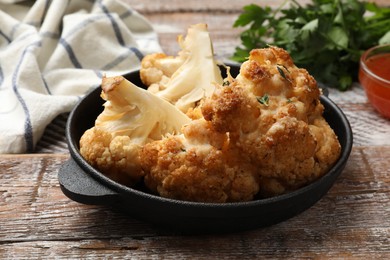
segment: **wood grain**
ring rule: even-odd
[[[253,3],[262,6],[269,6],[273,8],[279,7],[286,0],[239,0],[241,1],[223,0],[214,1],[206,0],[188,0],[184,1],[180,0],[150,0],[146,1],[132,0],[121,0],[127,3],[133,8],[138,11],[144,14],[157,13],[189,12],[215,12],[236,13],[241,11],[243,6]],[[389,6],[389,0],[374,0],[369,2],[374,2],[382,6]],[[312,2],[311,0],[297,0],[301,5],[305,5]]]
[[[128,0],[123,1],[127,3],[133,8],[139,12],[143,14],[158,13],[167,13],[190,12],[213,12],[236,13],[242,10],[242,7],[252,3],[260,5],[267,5],[275,8],[285,1],[283,0],[242,0],[238,1],[224,0],[215,1],[205,0],[188,0],[184,1],[180,0],[150,0],[146,1]],[[303,4],[310,2],[307,0],[298,0]]]
[[[390,157],[390,149],[382,147],[355,147],[346,168],[328,194],[311,208],[299,215],[282,223],[269,227],[240,233],[220,235],[184,236],[131,218],[107,207],[84,205],[72,201],[62,194],[57,179],[57,173],[60,166],[68,157],[67,155],[0,155],[0,259],[73,258],[155,258],[195,258],[208,259],[212,258],[249,259],[265,257],[278,258],[354,258],[387,259],[390,255],[390,161],[382,159]]]

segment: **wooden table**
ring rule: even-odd
[[[354,135],[354,146],[346,168],[328,194],[312,207],[298,216],[273,226],[234,234],[185,236],[135,220],[105,207],[78,204],[64,196],[59,187],[57,176],[58,169],[69,157],[64,136],[65,115],[58,117],[47,129],[34,154],[12,155],[0,155],[0,259],[63,258],[69,259],[88,258],[136,258],[149,259],[172,258],[213,258],[224,259],[285,258],[390,259],[390,121],[379,116],[368,103],[361,87],[357,84],[350,90],[343,93],[331,89],[330,96],[343,110],[351,123]],[[213,1],[168,1],[146,1],[126,0],[136,9],[151,21],[159,34],[163,49],[170,54],[175,54],[179,48],[175,42],[176,34],[183,34],[189,25],[200,22],[207,22],[214,42],[215,52],[221,60],[226,60],[233,52],[238,42],[239,30],[231,27],[241,8],[250,1],[231,1],[227,0]],[[277,6],[279,1],[256,1]],[[388,0],[376,1],[383,4]]]

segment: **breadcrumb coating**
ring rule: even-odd
[[[248,201],[258,198],[274,196],[295,190],[314,181],[323,175],[330,169],[340,156],[341,148],[336,135],[322,115],[324,108],[320,101],[321,92],[314,78],[305,70],[295,66],[289,54],[283,49],[272,46],[268,48],[251,50],[249,59],[241,65],[239,76],[233,78],[230,74],[222,83],[214,80],[215,76],[209,76],[212,91],[199,100],[191,101],[191,106],[183,112],[173,103],[151,93],[156,85],[156,92],[161,93],[163,85],[175,75],[179,78],[177,71],[183,64],[183,57],[188,54],[184,52],[177,57],[169,57],[164,54],[148,55],[142,62],[141,77],[149,91],[142,90],[121,78],[105,79],[102,96],[107,100],[104,112],[97,118],[96,125],[85,132],[80,141],[80,152],[89,163],[114,180],[130,186],[142,180],[150,191],[164,197],[189,201],[222,203]],[[204,25],[194,28],[199,29],[203,36],[208,37]],[[191,68],[196,67],[192,65],[185,70],[187,79]],[[211,61],[209,68],[215,69],[215,64]],[[209,48],[203,53],[212,53]]]
[[[93,127],[93,128],[87,130],[83,135],[80,141],[80,152],[83,156],[92,166],[97,168],[106,175],[106,176],[115,181],[126,185],[131,186],[138,182],[142,178],[144,174],[139,161],[138,152],[141,147],[131,142],[129,136],[112,136],[112,134],[102,129]]]
[[[336,135],[322,116],[324,108],[319,99],[320,91],[314,78],[305,70],[296,67],[290,56],[285,50],[275,47],[252,50],[248,60],[241,65],[240,73],[235,79],[230,76],[228,84],[217,85],[213,95],[204,99],[199,108],[203,116],[183,128],[183,135],[172,136],[145,145],[140,153],[142,167],[145,172],[145,183],[150,189],[164,197],[193,201],[224,202],[252,200],[257,195],[261,197],[273,196],[297,189],[319,178],[336,162],[340,154],[341,148]]]
[[[153,142],[144,146],[140,157],[143,168],[146,169],[145,183],[147,187],[156,193],[164,197],[191,201],[206,202],[231,202],[252,200],[259,190],[259,183],[254,174],[255,170],[253,165],[248,162],[245,158],[241,158],[237,150],[231,149],[227,133],[219,133],[212,129],[210,123],[202,119],[194,121],[185,127],[183,135],[169,137],[157,142]]]

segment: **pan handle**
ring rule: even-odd
[[[58,178],[62,192],[68,197],[73,200],[80,203],[94,205],[110,205],[119,199],[119,194],[103,185],[96,180],[88,174],[71,158],[60,167],[58,174]]]

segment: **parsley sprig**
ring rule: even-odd
[[[277,9],[273,9],[267,6],[263,7],[253,4],[245,6],[243,11],[234,23],[233,27],[246,27],[240,36],[242,45],[237,47],[232,59],[241,62],[247,59],[250,50],[257,48],[262,48],[268,45],[274,45],[285,49],[289,52],[297,66],[305,68],[319,81],[331,87],[336,87],[341,90],[346,90],[357,78],[359,60],[363,51],[378,44],[390,43],[390,7],[378,7],[376,4],[357,0],[314,0],[309,4],[305,6],[300,5],[296,0],[287,0]]]

